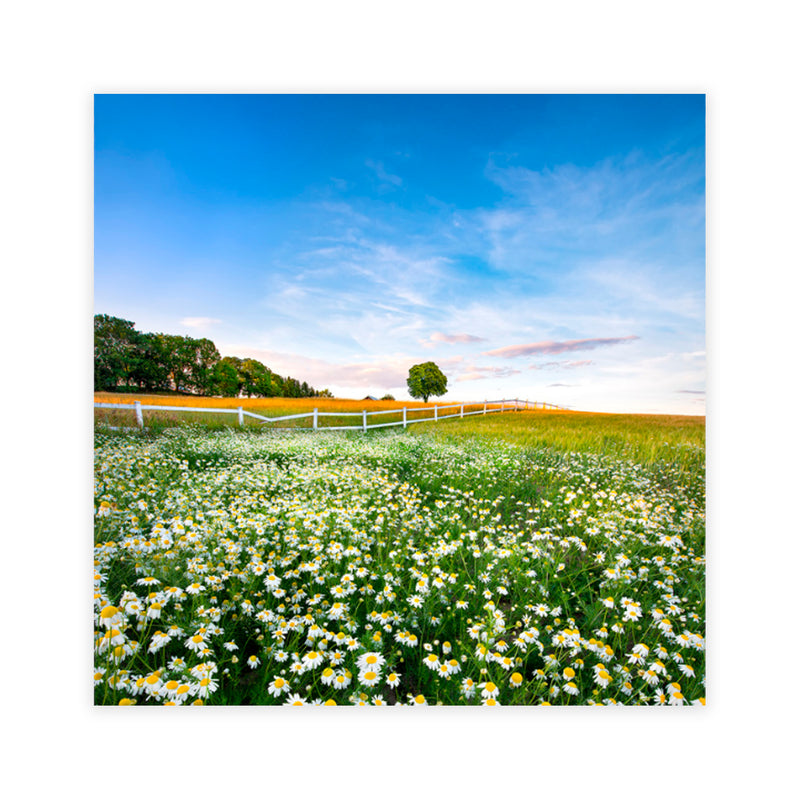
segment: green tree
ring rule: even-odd
[[[240,370],[241,360],[235,357],[226,356],[215,366],[214,373],[214,382],[215,392],[220,395],[226,397],[237,397],[241,390],[243,384],[240,375]]]
[[[140,335],[134,328],[134,322],[103,314],[94,316],[94,391],[113,391],[121,386],[127,387],[134,381],[139,359]]]
[[[423,402],[427,402],[430,396],[439,396],[445,394],[447,390],[447,379],[436,364],[432,362],[426,362],[411,367],[407,381],[409,393],[413,398],[422,398]]]
[[[213,390],[216,364],[221,360],[215,344],[207,338],[197,339],[187,336],[160,334],[155,334],[156,343],[152,351],[153,364],[151,368],[162,374],[166,372],[168,387],[178,392],[202,395],[210,394]]]
[[[289,376],[287,376],[284,382],[284,397],[289,397],[296,398],[301,397],[301,385],[297,380]]]
[[[134,380],[140,390],[159,392],[171,390],[169,359],[161,335],[153,333],[142,333],[140,337],[138,352],[138,357],[133,375]]]
[[[243,379],[243,392],[249,396],[268,397],[272,396],[272,389],[271,372],[265,365],[255,359],[248,358],[241,361],[240,374]]]

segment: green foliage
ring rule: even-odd
[[[429,396],[439,396],[445,394],[447,390],[447,378],[433,361],[411,366],[407,383],[410,395],[414,398],[420,398],[427,403]]]
[[[224,357],[216,366],[214,372],[214,381],[215,393],[223,396],[232,397],[238,396],[242,386],[238,365],[241,364],[241,360],[234,357]]]
[[[141,335],[135,330],[133,322],[105,315],[94,315],[94,391],[105,391],[120,387],[129,387],[139,359],[138,352]]]
[[[133,322],[105,315],[96,315],[94,319],[94,391],[128,391],[178,392],[183,394],[261,397],[287,396],[292,397],[312,397],[318,394],[313,388],[292,378],[283,379],[257,360],[232,357],[221,358],[215,344],[209,339],[159,333],[136,332]]]

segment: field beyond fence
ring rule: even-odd
[[[327,430],[365,430],[398,426],[406,427],[414,423],[522,410],[556,410],[556,406],[542,402],[514,399],[456,403],[429,403],[321,398],[224,398],[165,395],[135,395],[116,393],[95,393],[95,422],[112,427],[160,427],[191,422],[218,427],[237,425],[241,427],[285,427]]]

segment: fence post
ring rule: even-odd
[[[141,430],[144,426],[143,423],[143,418],[141,406],[141,401],[135,401],[135,408],[136,420],[138,425]]]
[[[434,421],[438,421],[438,407],[436,404],[434,407]]]
[[[317,430],[318,426],[318,408],[314,408],[313,413],[313,429]]]
[[[407,426],[407,411],[406,407],[403,407],[403,428],[405,429]]]
[[[244,424],[243,407],[239,405],[238,410],[238,415],[239,425],[241,428]]]
[[[460,414],[460,416],[463,420],[464,412],[464,404],[461,405]]]
[[[367,412],[365,408],[362,413],[363,413],[363,432],[366,433],[367,429]]]
[[[485,415],[487,412],[487,401],[485,400],[483,408],[483,414]]]

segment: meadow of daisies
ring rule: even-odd
[[[647,464],[594,452],[564,452],[472,437],[457,442],[405,432],[350,434],[295,432],[210,431],[191,425],[150,434],[95,431],[94,682],[95,704],[182,705],[697,705],[705,703],[705,492],[702,459],[690,471],[664,460]]]

